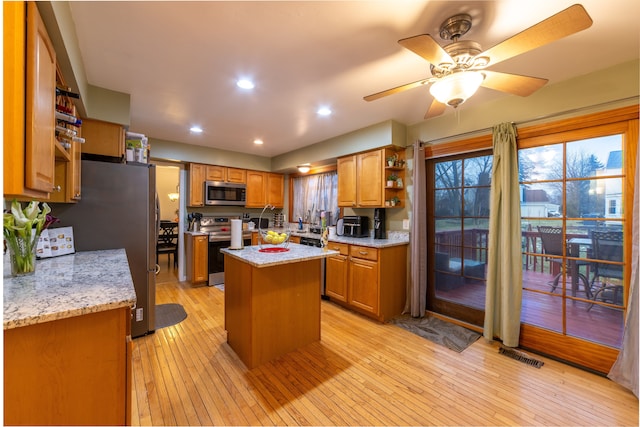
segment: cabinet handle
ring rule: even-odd
[[[53,187],[53,191],[58,192],[59,192],[61,191],[61,187],[62,186],[58,185]]]
[[[362,255],[366,255],[369,253],[366,251],[361,251],[360,249],[359,254]]]

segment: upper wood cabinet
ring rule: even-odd
[[[266,172],[255,171],[247,170],[246,208],[261,208],[268,204],[272,205],[277,208],[282,208],[284,205],[284,175]]]
[[[386,158],[395,156],[398,160],[404,156],[404,152],[396,151],[391,148],[384,148],[340,158],[337,161],[338,185],[338,206],[343,207],[359,207],[366,208],[385,207],[387,201],[397,201],[396,207],[401,207],[404,200],[404,167],[395,166],[389,167],[386,162]],[[393,175],[397,178],[401,178],[402,186],[387,187],[387,174]]]
[[[85,141],[83,148],[83,153],[112,157],[123,158],[125,151],[125,130],[122,125],[113,123],[90,119],[84,119],[82,128]]]
[[[206,167],[206,181],[218,181],[238,183],[246,183],[246,170],[242,169],[225,167],[224,166],[208,165]]]
[[[245,183],[246,185],[246,172],[248,172],[244,169],[232,168],[226,168],[226,181],[228,182],[239,183]]]
[[[55,113],[56,54],[43,22],[37,9],[36,2],[3,2],[3,45],[4,53],[3,73],[4,95],[3,111],[4,125],[3,135],[4,175],[4,197],[48,199],[50,192],[54,190],[55,174],[55,147],[54,143]]]
[[[246,202],[245,206],[248,208],[263,208],[266,204],[266,195],[265,191],[266,187],[266,177],[264,172],[248,170],[246,176],[247,181],[246,196]]]
[[[190,163],[188,171],[189,171],[189,197],[188,206],[204,206],[204,185],[206,174],[206,165],[194,163]]]
[[[266,189],[266,204],[270,204],[277,208],[282,208],[284,205],[284,175],[280,174],[268,173],[266,175],[267,188]]]

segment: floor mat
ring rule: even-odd
[[[408,315],[402,315],[391,320],[390,323],[394,324],[415,334],[460,353],[479,338],[481,335],[476,332],[432,316],[428,316],[421,318],[414,318]]]
[[[182,305],[173,303],[165,304],[156,305],[155,320],[155,326],[156,330],[165,327],[171,326],[177,324],[187,318],[187,314]]]

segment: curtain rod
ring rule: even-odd
[[[520,122],[510,122],[518,126],[527,125],[537,121],[558,117],[563,115],[576,113],[595,108],[631,100],[638,100],[637,96],[629,97],[588,106],[572,109],[541,116]],[[451,139],[458,139],[458,138],[492,131],[492,127],[487,127],[454,135],[443,137],[428,141],[417,140],[419,141],[421,147],[427,144],[431,144]]]

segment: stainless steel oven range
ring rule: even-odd
[[[224,283],[224,256],[220,249],[229,247],[231,243],[231,219],[241,219],[238,214],[233,216],[205,216],[200,219],[200,231],[209,234],[208,261],[209,280],[207,285],[211,286]],[[251,245],[251,231],[243,231],[243,245],[247,246]]]

